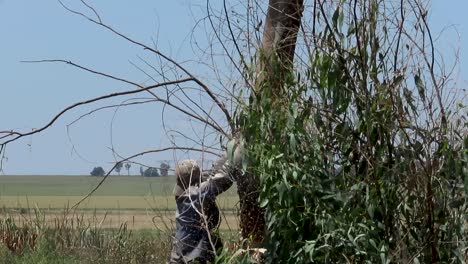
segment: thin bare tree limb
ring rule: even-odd
[[[99,75],[115,80],[136,86],[141,88],[145,87],[135,82],[134,82],[118,77],[108,74],[91,69],[73,62],[68,60],[58,59],[47,59],[43,60],[25,60],[20,62],[25,63],[64,63],[76,67],[94,74]]]
[[[40,128],[27,133],[15,132],[8,136],[12,136],[13,135],[17,137],[12,138],[0,143],[0,146],[2,146],[23,137],[32,135],[41,132],[45,130],[51,126],[64,114],[70,110],[82,105],[84,105],[110,98],[127,95],[135,94],[152,89],[163,86],[192,81],[195,79],[192,78],[185,78],[183,79],[166,82],[159,83],[152,85],[139,89],[113,93],[97,97],[87,100],[75,103],[65,108],[57,114],[45,125]]]
[[[212,124],[210,123],[208,124],[212,127],[224,135],[228,135],[221,126],[211,115],[207,113],[205,109],[197,103],[189,96],[187,94],[184,89],[183,89],[178,85],[176,85],[179,91],[194,105],[203,112],[206,117],[206,121],[211,120]],[[171,95],[175,97],[188,109],[189,109],[200,118],[199,120],[203,119],[195,110],[182,100],[176,96],[175,91],[170,91],[172,92],[167,91],[167,99],[168,103]],[[162,77],[165,82],[170,80],[165,74],[162,70],[158,70],[141,57],[137,57],[150,68],[151,68]],[[150,78],[155,81],[156,81],[151,75],[136,65],[132,63],[135,67],[141,71]]]
[[[99,14],[95,9],[94,7],[93,7],[85,1],[84,0],[80,0],[83,4],[91,10],[96,16],[99,22],[102,23],[102,20]]]
[[[34,60],[22,61],[20,62],[27,63],[64,63],[94,74],[98,75],[114,80],[129,84],[140,88],[144,88],[144,86],[135,82],[129,81],[129,80],[118,77],[98,71],[89,68],[73,62],[61,59],[47,59],[45,60]],[[157,97],[151,90],[146,91],[155,97]]]
[[[80,115],[78,118],[74,119],[71,123],[67,124],[67,128],[68,127],[73,125],[85,117],[90,115],[94,113],[102,110],[120,107],[124,106],[137,105],[155,102],[159,100],[156,99],[148,99],[144,101],[129,102],[125,102],[118,104],[108,105],[94,109],[85,113],[85,114]]]
[[[98,20],[92,18],[82,13],[72,9],[65,5],[62,0],[58,0],[62,7],[72,13],[83,17],[89,21],[108,30],[114,34],[120,37],[133,44],[141,47],[145,50],[147,50],[161,57],[167,61],[171,63],[181,70],[186,74],[206,92],[209,96],[216,104],[225,115],[226,119],[230,126],[232,131],[234,131],[234,124],[232,118],[225,105],[219,100],[215,94],[209,87],[183,66],[179,63],[173,59],[166,55],[160,51],[147,45],[135,40],[124,34],[116,30],[112,27]]]

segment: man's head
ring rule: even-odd
[[[183,160],[178,163],[175,169],[175,173],[177,178],[176,187],[173,193],[177,196],[181,195],[184,191],[186,189],[190,186],[196,185],[200,182],[200,178],[201,174],[200,168],[195,160]]]

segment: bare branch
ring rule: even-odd
[[[116,108],[124,106],[137,105],[155,102],[159,100],[156,99],[148,99],[144,101],[128,102],[129,103],[125,102],[119,104],[109,105],[97,108],[90,111],[86,113],[81,115],[70,123],[66,125],[68,127],[73,125],[82,119],[86,116],[88,116],[96,112],[107,109]]]
[[[99,14],[94,8],[95,7],[93,7],[85,1],[83,0],[81,0],[82,3],[91,10],[92,10],[92,11],[96,16],[99,22],[102,23],[102,22],[101,18]]]
[[[201,105],[197,103],[189,96],[187,94],[184,89],[182,89],[179,85],[175,85],[178,89],[185,97],[189,101],[199,109],[205,114],[207,122],[211,119],[212,124],[208,124],[212,127],[224,135],[228,135],[227,134],[218,122],[209,114],[206,111]],[[185,102],[175,95],[175,91],[169,92],[167,89],[167,101],[169,101],[170,97],[173,96],[177,98],[186,108],[191,110],[194,114],[197,113],[194,109]],[[157,69],[145,60],[143,58],[139,57],[140,60],[157,73],[162,76],[165,81],[169,81],[162,69],[160,70]],[[141,71],[150,78],[155,81],[155,79],[148,73],[133,63],[131,64]],[[204,119],[200,115],[196,114],[200,119]]]
[[[64,63],[94,74],[98,75],[114,80],[129,84],[140,88],[144,88],[145,87],[135,82],[129,81],[129,80],[118,77],[98,71],[89,68],[75,63],[74,62],[60,59],[49,59],[47,60],[36,60],[22,61],[20,62],[27,63]],[[152,91],[148,90],[146,91],[155,97],[157,97]]]
[[[115,80],[129,84],[130,84],[137,87],[144,88],[144,86],[134,82],[118,77],[108,74],[94,70],[78,64],[74,63],[74,62],[61,59],[47,59],[45,60],[32,60],[20,61],[23,63],[55,63],[59,62],[60,63],[64,63],[70,65],[97,75],[99,75]]]
[[[166,82],[159,83],[152,85],[139,89],[113,93],[97,97],[87,100],[75,103],[67,107],[61,111],[50,120],[47,124],[40,128],[27,133],[12,132],[9,136],[15,135],[16,137],[12,138],[0,143],[0,146],[5,145],[11,142],[23,137],[32,135],[41,132],[45,130],[55,123],[61,116],[70,110],[82,105],[84,105],[110,98],[127,95],[140,93],[148,90],[163,86],[192,81],[195,79],[192,78],[185,78],[183,79]]]
[[[173,59],[166,55],[160,51],[147,45],[135,40],[124,34],[116,30],[112,27],[98,20],[92,18],[82,13],[76,11],[68,7],[60,0],[58,1],[64,8],[72,13],[83,17],[89,21],[108,30],[114,34],[120,37],[133,44],[141,47],[145,50],[151,51],[153,53],[161,57],[167,61],[171,63],[181,70],[186,74],[205,91],[221,110],[225,114],[226,119],[230,126],[232,131],[234,131],[234,124],[232,118],[225,105],[220,101],[212,90],[204,83],[179,63]]]
[[[206,5],[207,17],[209,21],[215,35],[222,47],[225,52],[226,56],[228,57],[232,64],[236,69],[242,76],[246,84],[252,89],[253,85],[249,82],[248,78],[243,70],[239,67],[234,59],[229,52],[226,46],[220,36],[214,25],[214,24],[211,13],[210,12],[210,7],[209,0],[207,0]],[[231,41],[233,42],[240,57],[242,66],[244,67],[244,70],[248,68],[237,42],[233,32],[232,29],[229,17],[227,10],[226,2],[227,1],[223,0],[224,11],[228,25],[229,30],[231,35]]]

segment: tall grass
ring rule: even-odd
[[[3,208],[0,215],[0,264],[39,263],[94,263],[114,264],[127,263],[165,263],[171,250],[174,229],[172,224],[161,218],[161,214],[165,212],[152,211],[154,228],[142,229],[131,222],[122,222],[118,228],[108,228],[106,222],[109,216],[100,214],[96,210],[93,214],[88,211],[74,211],[67,208],[62,209],[61,214],[57,214],[52,218],[48,212],[38,208],[21,208],[21,210],[14,210]],[[225,216],[223,220],[229,226],[220,230],[220,234],[225,244],[225,248],[221,255],[230,256],[239,249],[237,228],[228,224],[229,220]]]
[[[36,209],[30,217],[18,218],[8,216],[0,220],[0,264],[29,263],[137,263],[165,263],[171,246],[171,230],[143,230],[135,231],[128,229],[126,223],[121,224],[120,228],[114,229],[101,228],[99,221],[86,221],[82,215],[74,215],[70,216],[64,213],[63,217],[58,217],[51,223],[46,223],[44,215]]]

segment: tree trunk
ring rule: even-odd
[[[259,54],[257,78],[255,81],[255,90],[257,91],[263,87],[270,89],[277,89],[281,87],[284,82],[284,75],[273,71],[272,63],[280,63],[283,72],[286,73],[292,69],[298,31],[300,26],[303,10],[303,0],[270,0],[265,22],[264,32],[261,45],[259,49]],[[240,226],[242,237],[250,240],[255,244],[262,243],[266,231],[264,210],[259,206],[258,201],[260,190],[260,182],[259,178],[248,172],[245,176],[239,177],[238,186],[238,192],[240,199]]]
[[[270,0],[265,23],[265,27],[261,47],[261,51],[264,55],[269,56],[272,54],[276,53],[285,67],[291,67],[293,62],[298,32],[302,17],[303,9],[303,0]],[[264,71],[267,69],[259,69]]]

